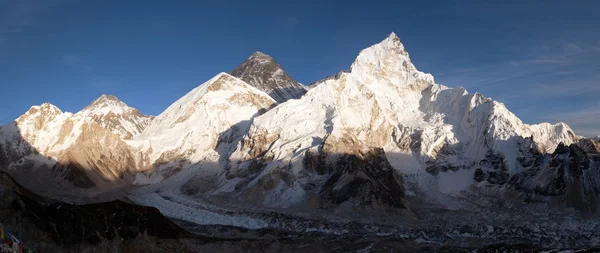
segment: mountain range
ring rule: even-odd
[[[298,83],[270,56],[257,52],[230,73],[219,73],[178,100],[156,117],[144,115],[111,95],[103,95],[77,113],[64,112],[48,103],[32,107],[11,124],[0,127],[0,168],[31,191],[66,201],[87,203],[125,196],[131,202],[155,207],[168,217],[198,224],[219,224],[249,228],[309,229],[303,225],[288,225],[289,219],[263,214],[271,212],[330,221],[338,218],[362,222],[369,220],[381,225],[388,214],[396,220],[418,220],[431,215],[432,210],[467,210],[474,201],[485,212],[494,212],[514,202],[521,208],[544,206],[559,210],[564,208],[596,213],[600,193],[600,145],[597,139],[580,137],[566,123],[526,125],[502,103],[477,93],[469,93],[462,87],[451,88],[436,83],[432,75],[418,70],[413,64],[406,49],[393,32],[382,41],[361,51],[348,70],[314,83],[307,87]],[[319,224],[317,231],[330,231]]]

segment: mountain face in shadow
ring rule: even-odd
[[[387,205],[397,208],[405,208],[404,197],[404,186],[402,178],[392,167],[389,163],[384,153],[383,149],[375,149],[365,154],[355,155],[339,155],[336,162],[325,167],[325,170],[332,173],[320,190],[320,194],[323,194],[325,198],[330,200],[332,204],[339,205],[351,199],[358,199],[358,205]],[[329,164],[324,160],[329,156],[337,156],[328,154],[324,156],[319,156],[317,160],[307,161],[313,169],[323,168],[319,164]],[[310,155],[305,158],[312,160]]]
[[[556,202],[565,204],[570,207],[580,210],[592,212],[596,212],[598,207],[598,193],[600,193],[600,154],[597,148],[600,144],[592,139],[582,139],[578,143],[567,146],[560,144],[552,154],[542,154],[538,153],[520,161],[524,166],[528,166],[528,170],[522,173],[514,175],[510,180],[509,184],[514,186],[517,189],[533,195],[545,196],[549,196],[554,198]]]
[[[112,239],[116,237],[127,239],[135,238],[139,233],[144,233],[161,238],[176,238],[190,235],[187,231],[183,230],[161,214],[156,208],[140,206],[118,200],[102,203],[82,205],[73,205],[43,197],[32,192],[13,180],[11,176],[4,172],[0,171],[0,185],[3,189],[12,191],[18,195],[16,206],[41,229],[51,234],[52,239],[59,244],[98,243],[102,239]]]

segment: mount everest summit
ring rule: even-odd
[[[252,86],[266,93],[279,103],[285,102],[290,99],[297,99],[303,96],[306,92],[306,88],[297,82],[283,70],[283,68],[270,56],[260,52],[255,52],[244,62],[232,71],[230,74],[241,79]]]
[[[101,193],[117,191],[135,203],[158,207],[166,216],[198,224],[219,224],[249,228],[286,227],[285,221],[257,214],[271,212],[302,216],[341,214],[355,209],[362,213],[397,212],[416,220],[427,211],[419,212],[423,206],[435,206],[445,210],[470,209],[463,203],[514,200],[522,207],[543,205],[596,213],[600,191],[600,145],[597,140],[582,138],[564,123],[526,125],[502,104],[478,93],[469,93],[462,87],[451,88],[435,83],[433,75],[418,70],[398,37],[393,33],[382,41],[361,51],[349,69],[311,85],[309,89],[298,83],[270,56],[257,52],[230,73],[220,73],[191,91],[155,117],[144,115],[112,96],[104,95],[76,114],[65,112],[48,103],[33,107],[12,123],[0,128],[0,168],[28,188],[46,195],[61,195],[71,191],[91,199]],[[241,214],[242,210],[257,210],[253,215]]]

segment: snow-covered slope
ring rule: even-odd
[[[259,52],[255,52],[244,62],[233,70],[230,74],[241,79],[252,86],[268,94],[279,103],[285,102],[290,99],[297,99],[306,93],[305,87],[297,82],[290,76],[285,71],[271,56]]]
[[[232,143],[246,132],[252,118],[267,110],[276,103],[269,95],[226,73],[221,73],[194,89],[170,106],[162,113],[156,117],[143,133],[137,136],[129,143],[138,148],[138,164],[141,169],[154,169],[158,171],[166,170],[169,176],[186,166],[201,161],[210,161],[215,162],[223,155],[228,155],[230,147],[226,146]]]
[[[301,99],[289,101],[256,118],[244,139],[230,158],[229,177],[239,177],[236,189],[244,187],[250,190],[257,188],[269,190],[263,199],[265,205],[288,205],[304,200],[321,189],[336,172],[337,168],[322,173],[307,165],[307,161],[316,156],[336,157],[349,155],[361,157],[378,149],[384,150],[388,160],[397,172],[412,180],[408,182],[428,191],[455,193],[475,184],[474,171],[481,164],[492,159],[498,160],[510,175],[524,170],[518,162],[520,141],[527,137],[533,137],[541,152],[553,152],[558,143],[571,144],[579,139],[568,126],[561,123],[554,125],[547,124],[533,125],[524,124],[502,104],[477,93],[470,94],[460,87],[452,89],[435,83],[431,75],[418,71],[411,62],[408,54],[397,36],[393,33],[382,42],[361,51],[353,64],[349,73],[342,72],[334,78],[327,79],[310,90]],[[484,173],[494,173],[499,167],[484,167]],[[328,162],[335,163],[337,159],[329,159]],[[259,160],[261,169],[256,168]]]

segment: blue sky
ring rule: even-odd
[[[566,121],[581,135],[600,135],[600,1],[499,1],[495,4],[485,4],[480,1],[421,1],[409,4],[404,1],[298,1],[294,3],[287,1],[91,1],[59,0],[0,0],[0,124],[8,123],[23,113],[32,105],[51,102],[63,110],[76,112],[104,93],[112,94],[146,114],[158,114],[181,96],[219,72],[230,71],[256,50],[272,55],[295,79],[306,84],[348,68],[361,49],[380,41],[392,31],[396,32],[407,48],[417,68],[433,74],[438,82],[452,87],[463,86],[471,92],[478,92],[503,102],[526,123]]]

